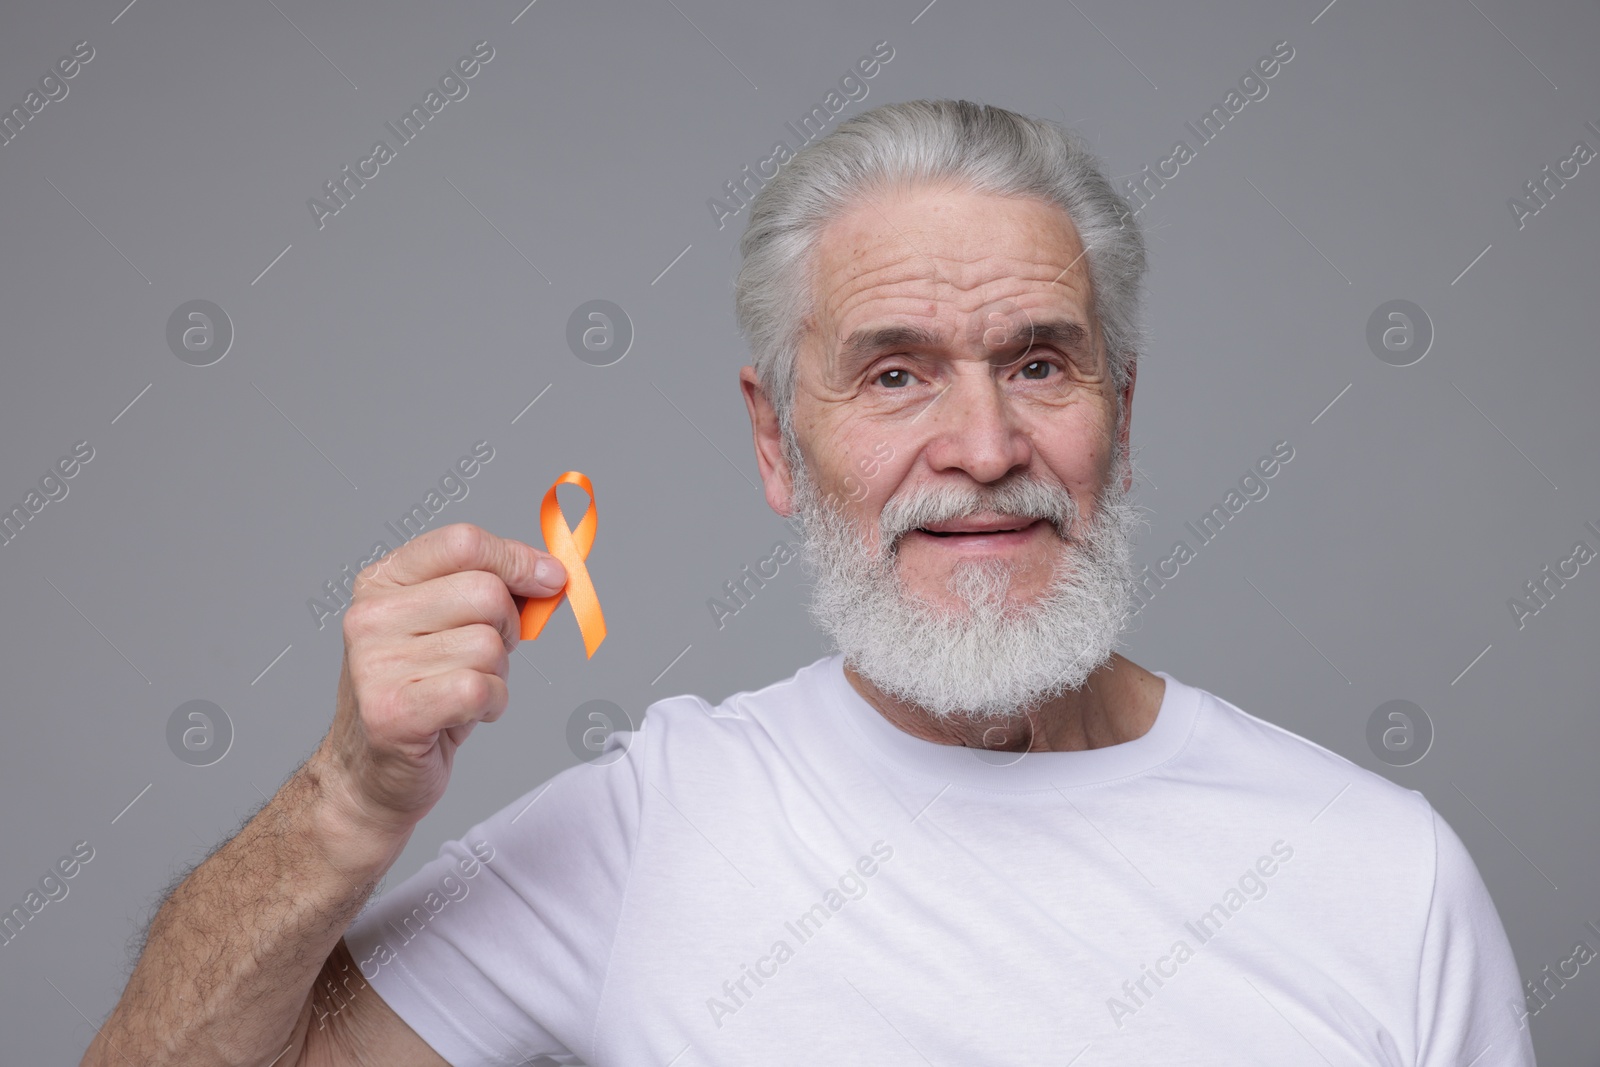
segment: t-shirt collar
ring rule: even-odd
[[[809,669],[818,672],[830,709],[880,758],[903,771],[952,784],[993,791],[1022,792],[1093,785],[1145,772],[1171,759],[1185,746],[1195,726],[1201,702],[1201,692],[1162,671],[1153,672],[1167,683],[1156,720],[1145,734],[1128,742],[1084,751],[1004,752],[937,743],[914,736],[891,723],[853,688],[845,675],[843,653],[838,653],[815,662]]]

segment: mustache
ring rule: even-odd
[[[1047,520],[1063,540],[1074,541],[1082,518],[1072,494],[1063,486],[1027,476],[1018,476],[997,486],[980,487],[971,485],[949,484],[909,490],[891,497],[881,509],[879,524],[879,543],[892,553],[904,535],[918,528],[984,513],[998,514],[1030,521]]]

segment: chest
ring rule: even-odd
[[[1272,1064],[1315,1061],[1312,1046],[1334,1063],[1403,1065],[1405,1006],[1383,975],[1361,965],[1360,932],[1327,926],[1334,889],[1308,851],[1251,826],[1203,835],[1179,820],[1148,827],[1113,808],[1036,803],[1005,812],[946,796],[926,800],[857,790],[851,803],[680,803],[659,806],[645,819],[600,1011],[600,1045],[616,1062],[741,1063],[982,1063],[1057,1062],[1103,1063]]]

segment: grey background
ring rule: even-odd
[[[8,507],[81,438],[96,456],[0,555],[7,741],[0,749],[0,905],[9,909],[79,839],[96,855],[0,955],[5,1063],[74,1063],[126,980],[126,947],[169,881],[228,835],[312,750],[329,722],[342,645],[336,622],[319,631],[306,604],[482,438],[496,456],[441,515],[538,543],[537,502],[557,473],[575,467],[594,479],[601,523],[591,563],[611,634],[592,662],[566,609],[514,660],[512,709],[462,750],[449,793],[419,828],[390,883],[468,826],[568,765],[567,716],[585,700],[610,699],[637,716],[650,701],[687,691],[715,699],[783,677],[827,648],[806,618],[804,574],[791,566],[719,632],[705,602],[787,533],[761,498],[735,371],[747,358],[733,324],[730,287],[742,214],[719,231],[706,204],[881,39],[896,51],[845,116],[888,100],[962,96],[1076,124],[1120,177],[1153,163],[1279,39],[1296,56],[1142,214],[1151,243],[1150,350],[1142,363],[1132,421],[1149,521],[1139,558],[1154,562],[1279,439],[1295,459],[1144,611],[1125,651],[1426,794],[1466,840],[1499,906],[1525,978],[1567,956],[1600,910],[1593,817],[1600,567],[1589,566],[1520,630],[1506,602],[1600,521],[1594,307],[1600,163],[1587,166],[1519,231],[1506,202],[1600,123],[1600,15],[1592,4],[1451,0],[1166,4],[1158,11],[1111,4],[836,3],[756,6],[729,2],[384,4],[73,2],[0,13],[0,106],[9,109],[80,39],[96,56],[0,155],[0,302],[5,350],[0,416],[0,503]],[[483,38],[496,57],[320,232],[305,204]],[[1600,978],[1585,968],[1532,1023],[1542,1064],[1594,1064]],[[564,343],[568,314],[591,298],[619,303],[637,334],[627,358],[605,368],[581,363]],[[1364,341],[1368,314],[1391,298],[1417,302],[1437,333],[1427,358],[1401,369],[1377,360]],[[1394,698],[1423,706],[1437,735],[1419,764],[1388,768],[1366,746],[1367,717]],[[167,349],[167,316],[192,298],[219,303],[237,332],[226,358],[197,369]],[[233,722],[232,749],[211,767],[184,764],[165,741],[172,710],[195,698],[215,701]]]

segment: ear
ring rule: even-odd
[[[781,516],[788,517],[793,514],[793,488],[787,463],[783,454],[781,429],[775,408],[762,387],[754,367],[745,365],[739,372],[740,384],[751,422],[754,447],[768,505]]]
[[[1119,446],[1125,450],[1129,447],[1133,397],[1138,365],[1136,353],[1131,355],[1126,385],[1121,394],[1123,414],[1117,433]],[[1131,465],[1123,480],[1123,492],[1131,490],[1133,477]]]

